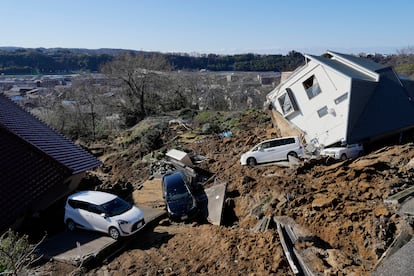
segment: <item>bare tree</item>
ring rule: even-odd
[[[166,111],[177,110],[191,107],[195,97],[195,91],[192,89],[191,84],[192,78],[190,77],[191,73],[187,72],[169,72],[168,82],[164,83],[164,87],[168,89],[162,93],[161,98],[161,102],[162,111]]]
[[[166,75],[162,73],[171,70],[171,67],[167,60],[160,54],[135,54],[127,53],[119,56],[111,62],[104,65],[101,70],[105,74],[110,78],[120,80],[123,86],[125,98],[122,102],[123,110],[127,125],[132,125],[147,115],[159,99],[160,94],[156,92],[160,89],[159,85]]]
[[[414,53],[414,46],[410,46],[400,49],[397,50],[397,54],[400,55],[413,55]]]
[[[48,97],[43,99],[43,111],[40,117],[50,125],[71,138],[77,138],[81,137],[95,140],[97,135],[97,128],[105,116],[103,105],[108,106],[107,102],[103,103],[103,92],[99,87],[94,84],[94,79],[90,76],[83,76],[70,87],[60,91],[59,95],[55,97]]]
[[[78,127],[79,133],[92,134],[92,139],[95,140],[96,138],[96,131],[98,116],[97,109],[98,101],[100,101],[100,93],[99,89],[95,86],[91,78],[87,78],[78,84],[73,87],[69,92],[67,96],[71,98],[75,107],[76,112],[75,116],[77,120]]]

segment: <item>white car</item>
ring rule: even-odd
[[[240,161],[242,165],[246,165],[253,166],[260,163],[269,163],[284,160],[288,160],[288,156],[292,156],[297,158],[302,157],[304,153],[302,144],[300,140],[297,136],[293,136],[287,137],[273,139],[264,141],[256,145],[251,149],[247,152],[241,155]]]
[[[361,156],[363,153],[363,146],[360,144],[350,144],[352,145],[348,145],[341,147],[334,147],[326,148],[321,151],[320,155],[324,157],[331,157],[338,160],[345,160],[349,158],[355,158]]]
[[[126,236],[134,234],[144,227],[145,223],[143,212],[137,207],[127,202],[115,195],[109,193],[97,191],[82,191],[69,196],[66,202],[65,209],[64,221],[69,230],[73,231],[75,228],[79,228],[101,232],[109,234],[113,239],[117,239],[121,236]]]

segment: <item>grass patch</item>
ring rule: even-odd
[[[195,117],[193,121],[195,128],[201,129],[204,124],[209,124],[215,129],[214,133],[220,133],[224,131],[229,130],[235,133],[242,131],[250,127],[249,125],[253,122],[258,124],[262,124],[270,121],[271,119],[267,113],[257,109],[251,109],[241,112],[232,112],[210,111],[205,111],[201,112]]]
[[[211,123],[211,122],[216,120],[216,114],[217,112],[216,112],[205,111],[201,112],[195,116],[194,121],[197,124],[201,125],[207,123]]]
[[[401,64],[397,66],[396,65],[395,69],[397,72],[406,76],[410,76],[414,75],[414,64]]]

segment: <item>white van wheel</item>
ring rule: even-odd
[[[295,158],[298,158],[298,154],[295,152],[289,152],[288,155],[289,156],[291,156]],[[289,161],[289,157],[288,158]]]
[[[257,165],[257,162],[255,158],[251,157],[247,159],[247,163],[249,166],[253,166]]]

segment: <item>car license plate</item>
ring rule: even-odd
[[[180,218],[183,220],[185,220],[189,218],[187,217],[189,216],[185,215]]]

